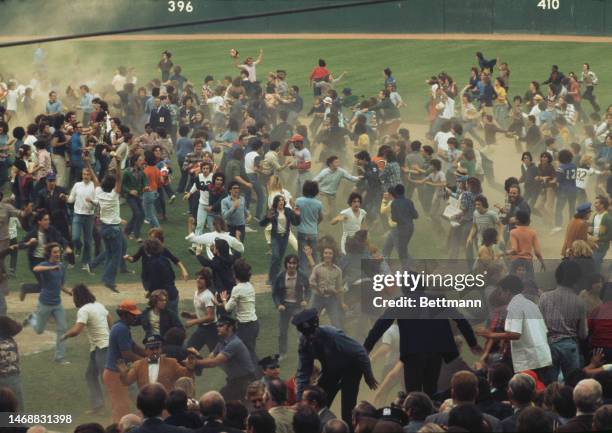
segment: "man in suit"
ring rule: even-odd
[[[120,373],[120,378],[123,384],[128,386],[136,381],[140,390],[148,384],[159,383],[169,392],[174,389],[174,383],[181,377],[192,377],[195,366],[195,360],[193,356],[188,357],[185,362],[186,367],[181,366],[176,359],[162,356],[162,348],[163,338],[158,335],[151,335],[142,340],[145,347],[146,358],[136,361],[130,369],[122,359],[117,362]]]
[[[132,433],[188,433],[193,430],[166,424],[162,419],[162,413],[165,407],[165,402],[167,395],[162,385],[156,383],[145,385],[140,391],[137,398],[137,408],[142,412],[144,419],[142,425],[130,431]]]
[[[203,394],[199,401],[200,411],[204,420],[204,425],[201,429],[195,430],[195,433],[243,433],[242,431],[232,427],[226,426],[223,421],[226,414],[226,405],[223,397],[218,391],[210,391],[204,394]]]
[[[443,361],[448,363],[456,359],[459,355],[449,320],[450,317],[456,322],[458,327],[474,354],[481,353],[482,349],[478,344],[472,328],[468,321],[456,310],[449,308],[431,308],[411,309],[408,313],[392,308],[387,309],[375,323],[364,342],[364,347],[369,353],[388,328],[397,320],[400,336],[400,359],[404,364],[404,380],[407,394],[413,391],[423,391],[431,397],[436,393],[438,380]],[[424,292],[418,289],[413,292],[407,287],[403,287],[403,295],[412,298],[417,298],[427,296]],[[417,316],[405,318],[407,314],[416,314]]]
[[[299,347],[298,351],[299,361],[296,377],[298,386],[297,399],[301,400],[307,398],[303,394],[312,374],[315,359],[319,360],[322,366],[322,371],[318,384],[328,395],[327,406],[331,405],[337,393],[341,391],[341,408],[343,421],[351,423],[351,411],[356,405],[360,382],[362,375],[370,389],[376,389],[378,385],[372,371],[370,360],[363,346],[336,328],[329,326],[319,326],[319,317],[316,309],[306,309],[293,317],[292,322],[300,333]]]
[[[163,128],[167,131],[170,131],[172,123],[171,115],[170,111],[162,102],[161,97],[156,97],[154,101],[155,106],[152,110],[150,115],[149,122],[154,131],[157,131],[158,128]]]
[[[593,420],[595,412],[602,405],[602,387],[600,383],[593,379],[585,379],[578,382],[573,391],[573,395],[574,403],[577,409],[576,416],[572,418],[564,425],[558,428],[557,432],[563,433],[570,432],[583,432],[592,430]]]

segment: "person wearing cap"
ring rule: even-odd
[[[159,383],[169,392],[174,389],[174,385],[177,380],[182,377],[192,377],[195,366],[195,358],[192,354],[185,360],[185,367],[180,365],[176,359],[162,355],[162,348],[163,338],[159,335],[153,334],[144,338],[143,343],[145,350],[145,358],[138,360],[129,368],[123,359],[118,359],[116,365],[119,370],[121,382],[127,387],[136,381],[139,389],[141,389],[148,384]]]
[[[117,364],[119,359],[129,362],[134,362],[139,360],[146,356],[145,350],[134,342],[131,335],[130,327],[137,325],[139,317],[142,313],[133,300],[125,299],[119,305],[116,312],[120,319],[112,326],[109,336],[108,354],[103,375],[103,380],[111,406],[112,422],[118,422],[125,415],[130,413],[131,400],[128,393],[128,387],[123,384],[120,377],[120,370]]]
[[[406,413],[402,410],[396,407],[388,406],[377,409],[376,414],[376,418],[380,421],[378,421],[377,425],[383,422],[390,422],[398,424],[404,427],[408,422],[408,417]]]
[[[220,367],[226,373],[226,383],[219,391],[226,401],[231,400],[243,400],[246,394],[246,390],[249,384],[256,379],[255,374],[255,365],[252,361],[248,348],[236,334],[236,328],[237,320],[228,315],[222,315],[217,320],[217,331],[219,338],[219,342],[208,358],[202,359],[197,359],[195,363],[197,367],[209,368]]]
[[[288,150],[289,155],[293,156],[293,163],[289,167],[290,169],[298,171],[297,182],[297,192],[301,191],[305,182],[310,179],[311,159],[311,153],[304,145],[304,137],[299,134],[295,134],[290,138],[289,143],[293,145],[293,148]]]
[[[267,356],[259,360],[258,365],[261,367],[263,374],[262,378],[260,379],[263,384],[268,385],[272,380],[276,380],[280,379],[280,365],[279,361],[280,355],[276,354],[271,356]]]
[[[571,256],[572,254],[571,248],[574,241],[581,240],[589,243],[592,248],[597,245],[590,239],[588,234],[589,226],[589,221],[591,214],[591,203],[582,203],[576,208],[576,212],[574,216],[567,226],[564,242],[561,251],[561,257],[565,258]]]
[[[315,358],[321,362],[322,370],[318,383],[326,392],[329,398],[328,405],[330,406],[338,392],[342,391],[342,418],[346,423],[351,423],[351,411],[356,405],[360,382],[363,375],[369,388],[375,390],[378,385],[373,373],[369,357],[364,347],[355,340],[347,336],[344,332],[329,326],[319,326],[319,319],[317,310],[313,308],[305,310],[293,317],[292,322],[300,333],[298,354],[299,360],[297,375],[297,400],[302,400],[304,388],[309,384]]]

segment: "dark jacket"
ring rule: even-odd
[[[52,224],[57,225],[59,221],[67,222],[68,217],[67,210],[66,200],[59,199],[61,194],[69,195],[63,187],[56,186],[51,194],[46,187],[42,188],[38,193],[36,198],[35,209],[38,211],[45,210],[49,213]]]
[[[175,300],[178,296],[178,291],[175,285],[175,275],[170,263],[177,265],[180,262],[178,258],[171,253],[166,247],[160,256],[149,256],[144,252],[144,248],[142,245],[137,252],[132,257],[135,262],[142,258],[141,277],[144,289],[149,292],[159,289],[163,289],[168,291],[169,300]]]
[[[181,412],[171,415],[164,420],[165,423],[169,425],[194,429],[202,427],[203,421],[199,415],[193,412],[185,411],[181,411]]]
[[[301,220],[299,215],[296,215],[294,211],[289,207],[285,205],[284,212],[285,210],[286,222],[285,232],[282,236],[278,234],[278,213],[275,209],[271,218],[267,215],[260,221],[259,225],[263,227],[267,226],[268,224],[272,224],[272,236],[281,236],[284,238],[288,238],[290,231],[290,226],[292,225],[296,226],[300,224]]]
[[[298,352],[299,360],[296,377],[297,387],[297,397],[299,401],[305,386],[309,384],[315,359],[319,360],[322,367],[322,373],[340,381],[344,373],[350,372],[357,368],[367,377],[372,375],[371,363],[367,353],[363,346],[340,330],[330,326],[320,326],[315,337],[309,338],[300,335]]]
[[[276,306],[283,305],[285,304],[286,290],[285,281],[286,271],[281,271],[276,277],[272,286],[272,298]],[[304,301],[309,302],[311,295],[311,291],[309,287],[309,281],[307,276],[298,271],[296,285],[295,289],[296,293],[296,299],[298,304]]]
[[[220,421],[210,420],[212,421],[205,421],[204,425],[201,429],[195,430],[195,433],[243,433],[243,431],[232,427],[227,426]]]
[[[412,201],[404,196],[401,196],[394,199],[391,204],[391,217],[393,221],[397,223],[398,226],[413,226],[413,220],[418,218],[418,213]]]
[[[179,427],[168,424],[159,418],[149,418],[145,419],[142,425],[130,431],[132,433],[191,433],[192,430],[183,427]]]
[[[59,243],[64,249],[68,244],[68,242],[58,230],[54,226],[50,225],[46,233],[46,243],[48,244],[54,242]],[[38,228],[34,228],[26,234],[21,243],[25,244],[32,239],[38,239]],[[28,246],[28,251],[27,255],[31,265],[34,255],[34,253],[38,245]]]
[[[158,107],[160,108],[153,108],[150,115],[149,122],[154,130],[160,127],[163,127],[167,133],[170,129],[172,124],[171,113],[169,109],[163,106]]]
[[[226,258],[219,256],[214,256],[212,260],[202,255],[195,256],[202,266],[211,268],[213,271],[213,275],[215,290],[216,293],[220,293],[226,291],[231,295],[231,291],[236,284],[233,271],[233,266],[234,260],[233,256]]]
[[[216,214],[221,214],[221,202],[227,195],[227,190],[223,187],[219,190],[215,189],[213,184],[209,184],[207,187],[209,192],[209,204],[212,208],[212,212]]]
[[[364,343],[365,348],[369,353],[376,343],[396,319],[393,317],[406,317],[397,320],[400,336],[400,360],[407,362],[408,355],[422,353],[440,353],[447,363],[453,360],[459,356],[450,323],[447,318],[437,320],[437,317],[449,317],[453,319],[470,347],[475,346],[477,341],[472,328],[468,321],[456,310],[452,309],[433,308],[410,310],[418,316],[409,319],[410,313],[404,311],[399,313],[396,309],[390,308],[375,322]],[[414,297],[427,296],[422,292],[418,291],[409,296]]]
[[[167,309],[160,310],[159,327],[159,334],[163,337],[167,331],[171,328],[176,327],[183,328],[183,325],[180,320],[177,314],[171,310],[166,308]],[[153,334],[150,318],[152,307],[147,307],[143,312],[141,316],[141,325],[147,336]]]
[[[574,432],[587,432],[592,430],[593,415],[580,415],[572,418],[564,425],[558,428],[557,432],[561,433]]]

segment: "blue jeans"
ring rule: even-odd
[[[104,370],[108,349],[109,348],[97,348],[90,352],[89,361],[85,375],[86,382],[89,390],[90,406],[93,410],[104,405],[104,398],[101,385],[102,375]]]
[[[551,378],[557,379],[560,370],[562,372],[564,377],[567,378],[572,371],[579,369],[581,365],[580,358],[580,353],[578,344],[576,340],[572,338],[566,338],[550,344],[551,353],[552,357]]]
[[[567,203],[568,206],[568,212],[570,222],[573,217],[575,212],[576,200],[576,190],[570,191],[558,189],[557,192],[557,196],[555,214],[555,227],[561,227],[563,220],[562,213],[564,208]]]
[[[311,235],[298,232],[297,234],[298,248],[299,266],[299,270],[306,275],[310,275],[311,269],[306,256],[303,250],[306,245],[309,245],[312,249],[313,259],[317,262],[317,235]]]
[[[254,189],[257,197],[257,201],[256,210],[255,216],[260,220],[263,216],[264,206],[266,202],[265,195],[262,185],[259,182],[257,174],[247,174],[247,177],[250,183],[252,183]],[[248,210],[251,201],[252,193],[252,189],[247,189],[245,193],[245,203]]]
[[[271,259],[269,272],[268,279],[271,285],[281,269],[281,264],[285,254],[287,248],[288,240],[288,236],[279,235],[273,232],[271,236],[271,241],[272,255]]]
[[[91,263],[91,247],[93,236],[94,215],[75,214],[73,215],[72,226],[72,241],[75,248],[80,249],[81,239],[81,233],[83,237],[81,261],[83,265]]]
[[[143,193],[143,204],[145,217],[149,222],[151,227],[160,227],[156,212],[155,204],[159,196],[158,192],[150,191]]]
[[[123,243],[121,230],[119,225],[114,225],[102,224],[101,231],[101,235],[103,239],[105,247],[105,257],[104,268],[102,276],[102,282],[108,285],[115,286],[116,276],[122,261]]]
[[[46,324],[50,316],[53,315],[56,323],[56,336],[55,359],[57,361],[63,360],[65,356],[65,343],[60,341],[61,336],[66,332],[67,327],[65,311],[62,304],[52,305],[44,305],[39,300],[37,311],[31,316],[30,323],[33,329],[37,334],[41,334],[44,332]]]
[[[132,216],[126,227],[126,234],[133,234],[137,238],[141,238],[141,228],[144,221],[144,215],[143,200],[139,197],[128,195],[126,200],[132,212]]]
[[[389,233],[386,238],[383,246],[382,253],[383,257],[388,260],[394,248],[398,249],[398,238],[397,227],[393,227]]]
[[[323,309],[325,309],[329,317],[331,324],[338,329],[342,329],[343,321],[343,312],[337,297],[334,294],[328,297],[324,297],[319,295],[314,295],[312,301],[311,307],[317,310],[320,314]]]

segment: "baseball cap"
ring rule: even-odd
[[[141,315],[142,313],[140,309],[137,306],[135,301],[127,299],[124,299],[119,305],[118,310],[128,312],[133,315]]]
[[[324,103],[329,104],[333,103],[333,102],[332,98],[328,96],[329,97],[325,97],[323,101]]]
[[[47,174],[46,179],[51,181],[55,181],[56,179],[56,174],[53,172],[49,172],[51,173]]]
[[[162,344],[163,343],[163,339],[160,335],[154,334],[146,336],[143,340],[143,344],[147,347],[154,346],[158,346]]]
[[[304,137],[302,135],[298,134],[293,134],[291,138],[290,139],[291,142],[302,142],[304,141]]]

